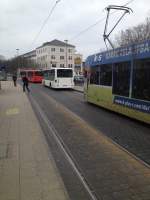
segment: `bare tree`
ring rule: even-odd
[[[135,43],[146,40],[150,39],[150,17],[147,17],[144,23],[142,23],[134,27],[129,28],[123,31],[123,29],[117,36],[116,34],[115,41],[115,46],[124,46],[130,44]]]
[[[36,65],[34,61],[30,59],[25,58],[21,56],[20,56],[7,60],[3,61],[3,63],[6,67],[7,72],[12,73],[17,72],[18,68],[36,68]]]

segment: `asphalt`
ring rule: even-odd
[[[150,200],[150,171],[149,166],[144,165],[143,163],[114,143],[112,139],[123,142],[125,147],[131,146],[136,148],[135,152],[140,151],[144,152],[143,149],[138,147],[138,143],[146,142],[142,145],[149,153],[148,141],[149,137],[149,127],[146,126],[137,122],[97,107],[88,104],[84,102],[82,94],[77,92],[60,90],[58,91],[43,87],[39,85],[32,85],[31,90],[32,96],[48,119],[53,125],[74,159],[75,162],[90,186],[92,190],[100,200],[134,200],[146,200]],[[71,175],[66,176],[65,173],[60,172],[63,176],[63,180],[70,196],[71,194],[75,194],[75,185]],[[66,167],[59,167],[64,161],[60,160],[57,164],[59,169],[65,171]],[[73,195],[71,199],[77,199],[86,200],[87,198],[78,194],[78,198],[73,198]],[[135,140],[130,140],[134,136]],[[40,124],[44,124],[42,120]],[[141,142],[140,140],[144,138]]]

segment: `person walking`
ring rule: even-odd
[[[23,85],[23,91],[24,93],[26,89],[28,92],[30,92],[30,90],[28,86],[29,85],[29,81],[27,77],[26,76],[26,75],[22,77]]]
[[[17,85],[17,77],[15,73],[12,78],[14,83],[15,88]]]

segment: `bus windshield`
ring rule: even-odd
[[[63,77],[61,78],[69,78],[73,77],[73,71],[70,69],[58,69],[57,72],[57,77],[59,78]]]

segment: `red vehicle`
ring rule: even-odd
[[[22,69],[24,70],[20,70],[20,73],[21,77],[25,75],[28,77],[29,82],[36,83],[41,83],[43,78],[43,74],[42,70],[28,69]]]

